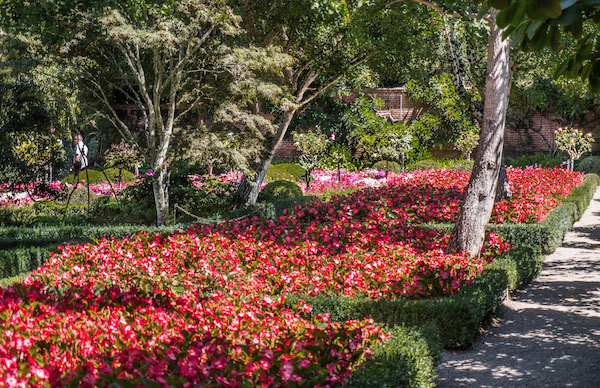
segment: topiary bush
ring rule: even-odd
[[[117,183],[119,180],[119,169],[115,168],[110,168],[105,170],[104,171],[104,172],[108,178],[111,183]],[[121,182],[135,182],[137,179],[135,175],[131,172],[125,169],[121,171]]]
[[[462,161],[458,161],[458,162],[451,165],[449,169],[452,171],[459,172],[471,172],[473,168],[474,162],[472,161],[468,161],[464,160]]]
[[[389,330],[390,338],[384,341],[372,349],[373,357],[367,360],[362,367],[355,371],[346,387],[358,387],[362,388],[371,387],[398,387],[427,388],[435,386],[436,373],[435,367],[441,358],[441,349],[439,333],[436,327],[431,324],[427,324],[419,329],[401,326],[397,326]]]
[[[429,170],[437,170],[442,168],[441,164],[435,161],[431,160],[423,160],[416,163],[412,166],[412,170],[414,171]]]
[[[588,156],[580,161],[577,166],[576,170],[584,172],[590,174],[590,173],[599,174],[600,172],[600,156]]]
[[[306,173],[307,172],[305,168],[297,164],[289,163],[282,163],[280,164],[270,165],[268,169],[267,173],[265,177],[265,182],[269,183],[280,180],[285,180],[297,182],[304,181]]]
[[[90,169],[80,171],[77,182],[88,182],[91,184],[95,184],[105,182],[106,178],[102,172],[96,170]],[[76,183],[74,174],[69,174],[62,181],[65,183],[72,184]]]
[[[399,174],[403,172],[400,164],[396,162],[392,161],[380,161],[376,163],[371,167],[379,171],[383,171],[385,172],[386,170],[392,172],[396,174]]]
[[[268,184],[263,188],[259,194],[258,201],[270,201],[282,199],[289,198],[301,197],[303,194],[302,190],[296,183],[286,180],[278,180]]]

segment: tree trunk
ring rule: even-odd
[[[495,197],[495,202],[499,202],[503,200],[512,198],[512,193],[506,170],[506,167],[503,156],[501,162],[501,167],[498,179],[498,182]]]
[[[273,159],[275,151],[283,139],[288,129],[292,119],[296,111],[292,110],[283,112],[277,132],[268,140],[260,162],[253,167],[254,173],[251,175],[244,174],[236,193],[236,205],[241,205],[250,206],[256,204],[261,185],[266,175],[268,169]]]
[[[498,28],[495,22],[497,10],[492,9],[490,16],[490,34],[488,42],[488,55],[484,115],[483,123],[478,147],[475,155],[473,170],[457,220],[446,249],[446,253],[456,253],[465,251],[472,256],[479,255],[484,241],[485,233],[485,227],[489,221],[494,203],[495,195],[502,163],[502,155],[504,136],[504,130],[510,85],[509,55],[510,49],[510,40],[501,38],[503,31]]]
[[[157,215],[157,225],[160,226],[168,225],[169,221],[169,205],[168,182],[169,177],[166,165],[160,165],[155,167],[152,177],[153,190]]]

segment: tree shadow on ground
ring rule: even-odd
[[[576,288],[563,284],[557,287],[558,296],[569,304],[568,300],[574,297],[579,300],[592,296],[595,302],[596,309],[590,310],[592,302],[583,305],[575,311],[567,311],[567,306],[548,305],[544,304],[546,298],[535,299],[538,303],[517,303],[504,309],[504,316],[499,327],[492,328],[487,340],[480,341],[472,350],[462,352],[458,351],[446,352],[445,361],[438,369],[439,374],[438,387],[600,387],[600,312],[597,308],[600,295],[591,295],[588,291],[578,294]]]
[[[506,303],[501,310],[501,320],[468,351],[445,351],[443,363],[438,367],[439,378],[437,382],[439,387],[480,387],[484,388],[541,387],[600,387],[600,256],[600,225],[593,224],[600,218],[600,212],[596,211],[582,220],[582,226],[576,226],[569,233],[565,242],[544,264],[541,276],[525,289],[513,293],[513,300]]]

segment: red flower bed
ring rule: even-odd
[[[415,223],[453,221],[469,174],[438,171],[389,185],[297,207],[291,215],[272,220],[257,218],[213,226],[202,226],[168,236],[142,234],[118,241],[104,239],[95,245],[67,246],[21,285],[0,292],[0,382],[10,386],[106,385],[127,381],[143,387],[155,382],[160,386],[257,386],[288,385],[294,382],[318,386],[336,385],[345,379],[383,336],[371,320],[331,324],[324,315],[311,322],[300,318],[297,311],[284,307],[286,293],[315,296],[328,294],[376,298],[423,298],[452,294],[476,276],[488,262],[509,247],[494,233],[489,234],[482,257],[471,258],[464,254],[444,255],[447,234],[420,228]],[[494,221],[533,222],[542,217],[581,180],[581,174],[559,170],[509,171],[515,198],[495,206]]]
[[[317,386],[330,386],[346,379],[359,361],[369,353],[369,346],[385,337],[371,321],[350,321],[343,324],[329,322],[326,315],[318,317],[312,322],[299,318],[297,312],[283,308],[283,299],[258,295],[247,299],[215,293],[205,297],[191,290],[179,296],[165,290],[146,292],[134,289],[123,291],[117,288],[74,287],[58,297],[36,282],[28,286],[20,285],[3,290],[0,295],[0,309],[2,336],[0,340],[0,380],[4,386],[18,387],[74,385],[88,387],[127,382],[136,386],[188,387],[197,386],[222,386],[226,387],[286,385],[302,381]]]

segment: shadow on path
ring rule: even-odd
[[[583,217],[566,236],[563,246],[547,258],[540,277],[524,290],[517,291],[511,300],[504,304],[499,321],[488,330],[471,349],[464,351],[444,351],[442,364],[438,368],[438,386],[445,387],[600,387],[600,189]]]

